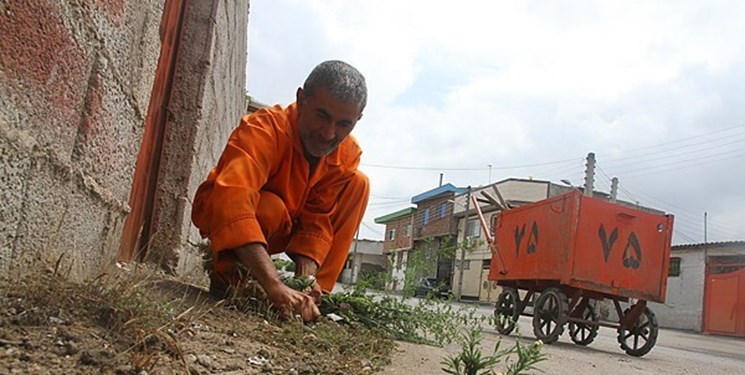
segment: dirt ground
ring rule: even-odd
[[[334,323],[329,320],[307,325],[294,321],[277,320],[265,311],[247,311],[207,296],[205,288],[150,271],[130,271],[101,277],[81,284],[69,282],[51,272],[18,280],[0,279],[0,374],[261,374],[442,374],[442,360],[462,349],[454,343],[443,348],[392,341],[359,327]],[[596,340],[589,347],[579,347],[563,336],[557,344],[543,346],[548,359],[536,366],[546,374],[572,375],[581,374],[745,374],[745,340],[706,336],[662,329],[656,348],[642,358],[627,357],[618,347],[613,330],[602,328]],[[502,348],[511,347],[515,340],[514,336],[501,337],[489,327],[484,327],[482,351],[489,354],[497,341],[502,340]],[[530,320],[520,320],[520,331],[530,333]],[[481,307],[481,314],[491,314],[491,307]],[[533,337],[527,333],[523,343],[532,343]]]
[[[273,319],[270,314],[243,311],[207,296],[204,289],[152,273],[117,277],[108,276],[81,284],[70,283],[50,272],[20,280],[0,280],[0,374],[214,374],[366,374],[381,371],[387,363],[396,344],[364,329],[323,320],[306,326],[299,322]]]

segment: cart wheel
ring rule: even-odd
[[[499,333],[505,335],[509,335],[514,329],[520,314],[518,310],[519,300],[518,292],[513,288],[505,288],[498,297],[495,307],[494,313],[496,321],[496,328]]]
[[[550,344],[556,342],[564,331],[564,325],[567,321],[568,317],[567,311],[568,307],[568,300],[566,295],[558,289],[554,288],[549,288],[542,292],[535,305],[533,320],[534,335],[546,344]]]
[[[629,355],[639,357],[645,355],[652,349],[656,342],[658,334],[658,322],[653,312],[647,307],[642,313],[632,328],[629,331],[619,326],[617,339],[622,349]],[[631,311],[628,307],[624,312],[624,317]]]
[[[597,336],[598,326],[597,324],[569,322],[569,332],[572,340],[575,344],[585,346],[593,342],[594,338]],[[589,304],[587,304],[585,309],[582,313],[580,317],[585,320],[590,320],[594,322],[599,321],[593,307]]]

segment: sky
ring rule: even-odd
[[[583,185],[586,154],[594,152],[598,165],[594,189],[609,192],[611,177],[620,178],[619,198],[675,214],[673,244],[745,240],[745,28],[745,1],[373,1],[251,0],[248,31],[247,93],[264,103],[286,105],[294,101],[295,92],[316,64],[336,58],[352,64],[366,76],[369,103],[353,132],[364,150],[360,169],[371,178],[371,197],[360,231],[360,238],[382,239],[386,227],[374,223],[374,218],[411,206],[411,197],[438,186],[441,172],[444,181],[460,187],[485,185],[508,178],[526,178]]]

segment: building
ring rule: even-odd
[[[457,229],[453,213],[455,195],[463,193],[466,189],[456,187],[448,183],[415,196],[410,201],[418,206],[413,221],[413,250],[406,264],[410,267],[415,265],[418,269],[410,273],[415,282],[421,277],[434,278],[440,284],[451,285],[453,266],[453,257],[456,245]]]
[[[656,315],[661,327],[689,330],[711,334],[719,334],[745,337],[745,241],[679,245],[673,246],[671,250],[670,266],[667,284],[666,300],[664,304],[653,303],[650,307]]]
[[[347,284],[355,284],[360,279],[369,278],[378,278],[383,281],[386,273],[388,264],[386,256],[383,253],[383,241],[379,241],[366,239],[357,239],[351,244],[347,261],[338,281]]]
[[[386,224],[385,237],[383,243],[383,253],[388,259],[387,263],[390,270],[390,280],[387,289],[398,291],[403,290],[408,254],[413,247],[413,243],[412,228],[416,210],[413,206],[374,219],[377,224]]]
[[[463,299],[487,301],[495,301],[501,290],[495,283],[488,280],[488,276],[491,263],[491,252],[472,202],[467,202],[468,192],[454,196],[454,217],[457,224],[457,241],[458,245],[455,256],[455,272],[452,279],[453,293]],[[492,233],[494,216],[499,212],[499,208],[489,200],[499,200],[495,191],[495,187],[510,207],[515,207],[534,202],[568,192],[572,187],[555,184],[547,181],[528,179],[509,178],[489,185],[472,189],[470,195],[476,198]],[[467,219],[466,210],[467,204],[469,209]]]
[[[391,280],[388,288],[400,292],[407,283],[415,282],[422,277],[433,278],[449,286],[452,275],[453,255],[456,233],[453,215],[454,195],[462,193],[465,189],[456,187],[451,184],[445,184],[412,197],[411,202],[416,208],[411,207],[376,218],[375,223],[386,225],[384,244],[384,253],[388,255],[391,268]]]

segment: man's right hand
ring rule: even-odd
[[[282,282],[270,257],[262,244],[258,243],[252,243],[241,246],[235,250],[236,255],[241,264],[249,270],[253,278],[257,280],[266,293],[269,300],[282,314],[296,314],[301,316],[304,321],[311,321],[316,319],[320,316],[320,312],[314,301],[313,297],[305,293],[294,290],[286,285]]]
[[[320,316],[320,312],[314,301],[313,297],[305,293],[297,291],[287,286],[284,283],[280,282],[275,285],[267,286],[266,291],[268,299],[280,313],[287,314],[300,315],[303,321],[311,321],[315,320]]]

